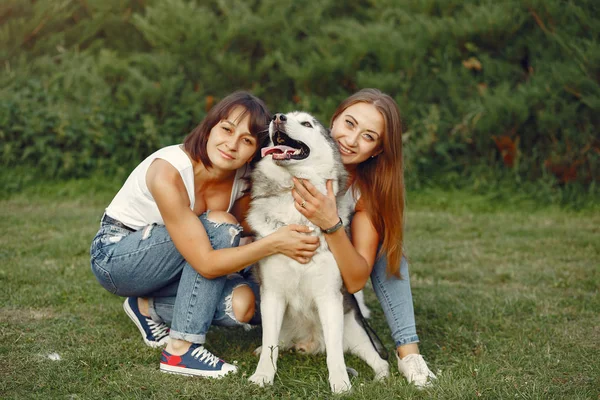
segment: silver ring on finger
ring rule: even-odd
[[[306,199],[305,201],[304,199],[300,205],[302,208],[305,208],[306,203]]]

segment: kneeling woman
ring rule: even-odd
[[[167,344],[160,361],[161,371],[191,375],[217,377],[236,371],[236,367],[221,360],[204,347],[206,334],[211,324],[230,326],[250,322],[255,310],[255,296],[248,283],[236,272],[271,254],[280,253],[306,264],[318,246],[317,238],[303,234],[309,232],[308,227],[297,225],[283,227],[274,234],[247,245],[238,247],[242,229],[238,222],[244,214],[249,201],[244,191],[251,167],[259,152],[270,117],[268,110],[261,100],[245,92],[237,92],[222,100],[186,138],[183,144],[166,147],[152,154],[136,167],[105,211],[100,228],[91,245],[91,267],[100,284],[111,293],[126,297],[123,308],[141,332],[146,344],[155,347]]]
[[[404,201],[405,196],[401,121],[399,109],[393,98],[376,89],[364,89],[347,98],[338,106],[331,121],[331,135],[338,145],[343,163],[349,175],[349,189],[346,194],[354,209],[350,237],[341,229],[325,235],[329,247],[333,253],[348,291],[353,293],[363,288],[370,276],[377,297],[381,304],[397,347],[398,367],[408,380],[419,387],[429,386],[435,376],[429,369],[419,352],[408,266],[403,254]],[[296,208],[314,224],[321,227],[337,226],[339,219],[331,183],[326,194],[321,193],[309,182],[296,181],[293,193],[296,203]]]

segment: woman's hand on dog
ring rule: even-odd
[[[303,264],[308,263],[314,255],[319,245],[319,238],[316,236],[306,234],[313,232],[313,228],[303,225],[292,224],[279,228],[276,232],[272,234],[272,238],[276,240],[275,245],[277,252],[285,255]]]
[[[327,229],[337,224],[339,220],[337,209],[336,200],[333,190],[333,184],[332,180],[328,180],[326,184],[327,191],[326,195],[322,194],[316,187],[306,180],[301,180],[293,177],[294,188],[292,190],[292,195],[295,200],[295,208],[315,225],[323,229]]]

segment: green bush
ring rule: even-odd
[[[273,112],[304,108],[326,122],[340,100],[361,87],[377,87],[393,96],[401,107],[407,128],[404,137],[407,167],[416,181],[445,172],[466,176],[483,166],[505,170],[518,179],[534,181],[552,175],[560,183],[577,182],[589,185],[600,180],[600,141],[597,129],[600,124],[600,14],[595,0],[508,0],[500,3],[487,0],[359,1],[348,5],[340,1],[246,0],[91,0],[85,1],[9,0],[0,6],[0,57],[4,60],[0,77],[0,134],[4,166],[33,165],[49,176],[82,176],[99,169],[109,172],[125,171],[157,147],[180,141],[202,118],[208,108],[223,96],[237,89],[247,89],[266,100]]]

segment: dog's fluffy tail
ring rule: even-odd
[[[359,323],[363,328],[367,334],[371,343],[381,358],[388,361],[389,356],[388,352],[376,332],[369,324],[366,319],[363,315],[360,309],[358,302],[353,294],[349,296],[352,303],[353,303],[353,307],[356,311],[357,318]]]

